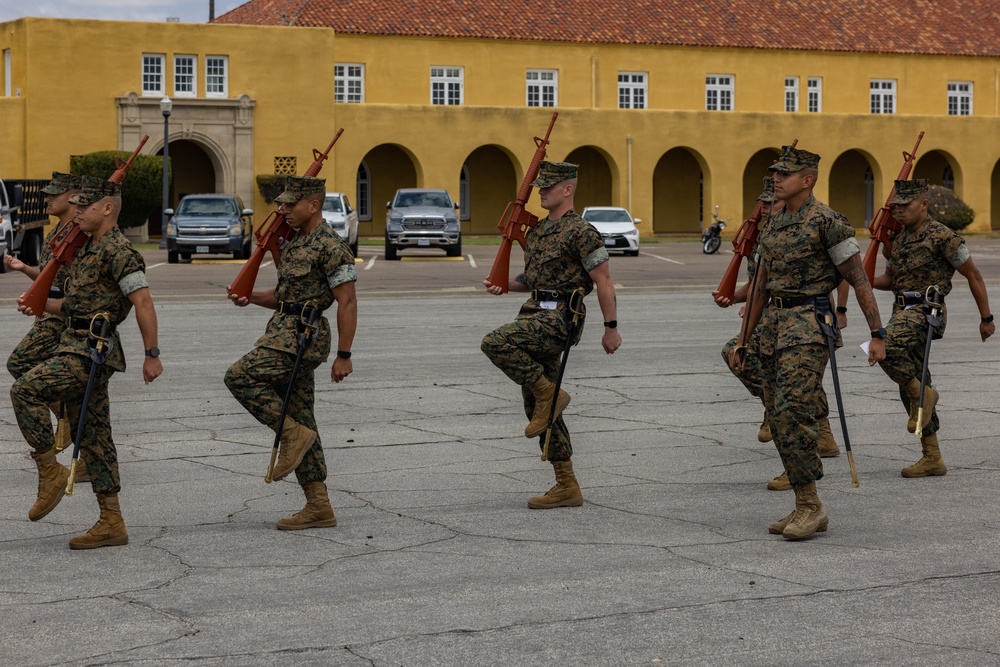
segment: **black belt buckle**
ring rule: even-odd
[[[535,301],[559,301],[563,299],[562,295],[559,291],[553,290],[543,290],[534,290],[532,295]]]
[[[787,306],[784,305],[785,301],[784,297],[776,296],[772,296],[772,304],[778,309],[783,309]]]
[[[897,304],[902,307],[905,307],[913,305],[919,305],[924,303],[924,295],[918,291],[905,291],[903,294],[896,297]]]
[[[296,303],[283,301],[278,304],[277,310],[280,314],[287,315],[296,316],[300,314],[301,310],[300,306]]]

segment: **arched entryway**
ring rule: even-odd
[[[743,212],[741,220],[745,220],[750,217],[757,203],[757,199],[763,191],[763,180],[770,175],[768,169],[780,155],[780,150],[773,148],[767,148],[758,151],[748,160],[743,172],[743,194],[742,198]]]
[[[857,229],[863,229],[867,227],[876,209],[874,201],[874,171],[871,158],[860,150],[852,149],[840,154],[834,161],[829,172],[829,206],[835,211],[845,216],[851,225]],[[877,205],[881,207],[882,201]]]
[[[991,227],[994,231],[1000,229],[1000,160],[995,165],[992,172],[990,184],[991,198],[990,218],[991,222]]]
[[[176,209],[181,199],[188,194],[210,194],[214,193],[235,194],[221,191],[220,175],[210,154],[201,144],[189,139],[180,139],[169,141],[169,159],[171,166],[171,176],[167,202],[164,208]],[[161,218],[158,211],[150,215],[148,226],[149,236],[158,238],[161,233]],[[163,151],[162,146],[155,154],[162,157]],[[253,202],[245,202],[244,206],[252,208]]]
[[[370,215],[367,221],[359,221],[359,234],[363,236],[382,235],[385,231],[385,206],[393,198],[397,189],[419,187],[421,171],[418,163],[412,153],[400,146],[393,144],[382,144],[370,150],[364,157],[359,167],[364,168],[367,179],[367,189],[370,194]],[[357,200],[361,202],[361,192]]]
[[[962,187],[960,169],[953,157],[943,151],[933,150],[919,157],[911,175],[912,178],[927,179],[931,185],[943,186],[953,190],[958,196],[962,197]]]
[[[704,209],[704,194],[706,174],[705,160],[691,148],[677,147],[666,152],[658,161],[653,176],[653,233],[697,233],[702,227],[702,222],[708,214]]]
[[[462,232],[472,234],[498,234],[498,222],[503,214],[508,203],[515,199],[519,185],[514,165],[511,156],[501,147],[494,145],[486,145],[475,149],[468,156],[463,164],[460,182],[462,191],[459,195],[462,217]]]
[[[580,213],[588,206],[613,206],[619,203],[613,198],[614,184],[617,174],[608,155],[601,150],[593,146],[583,146],[575,149],[568,154],[564,161],[579,165],[579,172],[578,187],[574,202],[576,212]]]

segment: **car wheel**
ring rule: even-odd
[[[357,259],[358,253],[358,247],[359,245],[357,239],[354,243],[349,246],[353,256]]]
[[[639,254],[639,250],[637,249],[633,251],[631,250],[627,251],[626,250],[624,254],[628,256],[637,257]]]
[[[249,260],[252,254],[252,242],[248,239],[243,247],[242,254],[242,259]]]
[[[23,247],[21,248],[20,259],[26,264],[33,266],[37,266],[40,262],[42,237],[38,230],[33,230],[25,235]]]
[[[184,260],[185,261],[189,261],[191,258],[191,253],[184,252],[186,253],[179,253],[180,259]]]
[[[175,251],[168,251],[168,264],[177,264],[179,260],[178,253]]]
[[[456,245],[446,249],[447,256],[452,257],[460,257],[462,254],[462,245],[460,240]]]
[[[390,243],[387,235],[386,234],[385,243],[385,247],[384,256],[386,260],[393,261],[399,259],[397,252],[397,248]]]

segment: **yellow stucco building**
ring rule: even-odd
[[[696,35],[683,43],[657,43],[655,25],[644,27],[653,37],[624,33],[619,24],[603,25],[602,33],[518,39],[495,18],[488,34],[464,32],[461,23],[413,21],[409,32],[386,25],[382,15],[452,5],[455,0],[415,4],[349,2],[355,12],[381,12],[340,27],[334,2],[308,20],[267,14],[268,3],[255,0],[207,25],[25,18],[0,25],[0,47],[4,60],[0,105],[0,178],[46,178],[51,170],[68,170],[71,155],[112,148],[130,150],[144,133],[151,137],[143,153],[162,153],[164,126],[159,104],[165,94],[174,101],[169,124],[170,155],[175,169],[171,205],[186,193],[210,191],[239,193],[263,218],[270,207],[256,190],[255,175],[303,171],[341,126],[346,130],[322,172],[333,190],[346,191],[361,215],[361,234],[379,236],[384,232],[384,206],[397,187],[444,187],[462,202],[463,233],[490,234],[518,187],[534,150],[533,137],[544,132],[553,111],[559,112],[548,157],[582,164],[578,208],[592,204],[627,206],[640,219],[643,234],[697,232],[715,206],[734,223],[749,214],[766,170],[781,145],[792,141],[823,156],[816,194],[861,228],[884,201],[908,151],[924,131],[913,175],[952,187],[977,213],[971,232],[1000,228],[1000,60],[995,42],[951,46],[944,32],[931,44],[921,32],[909,52],[841,48],[807,36],[759,38],[775,47]],[[668,1],[674,12],[693,11]]]

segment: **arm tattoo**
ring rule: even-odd
[[[845,279],[854,289],[859,306],[862,311],[871,330],[876,330],[882,327],[877,304],[871,287],[869,283],[859,256],[855,254],[848,260],[838,267]]]
[[[513,279],[517,282],[523,284],[527,286],[527,279],[524,273],[518,275]]]

